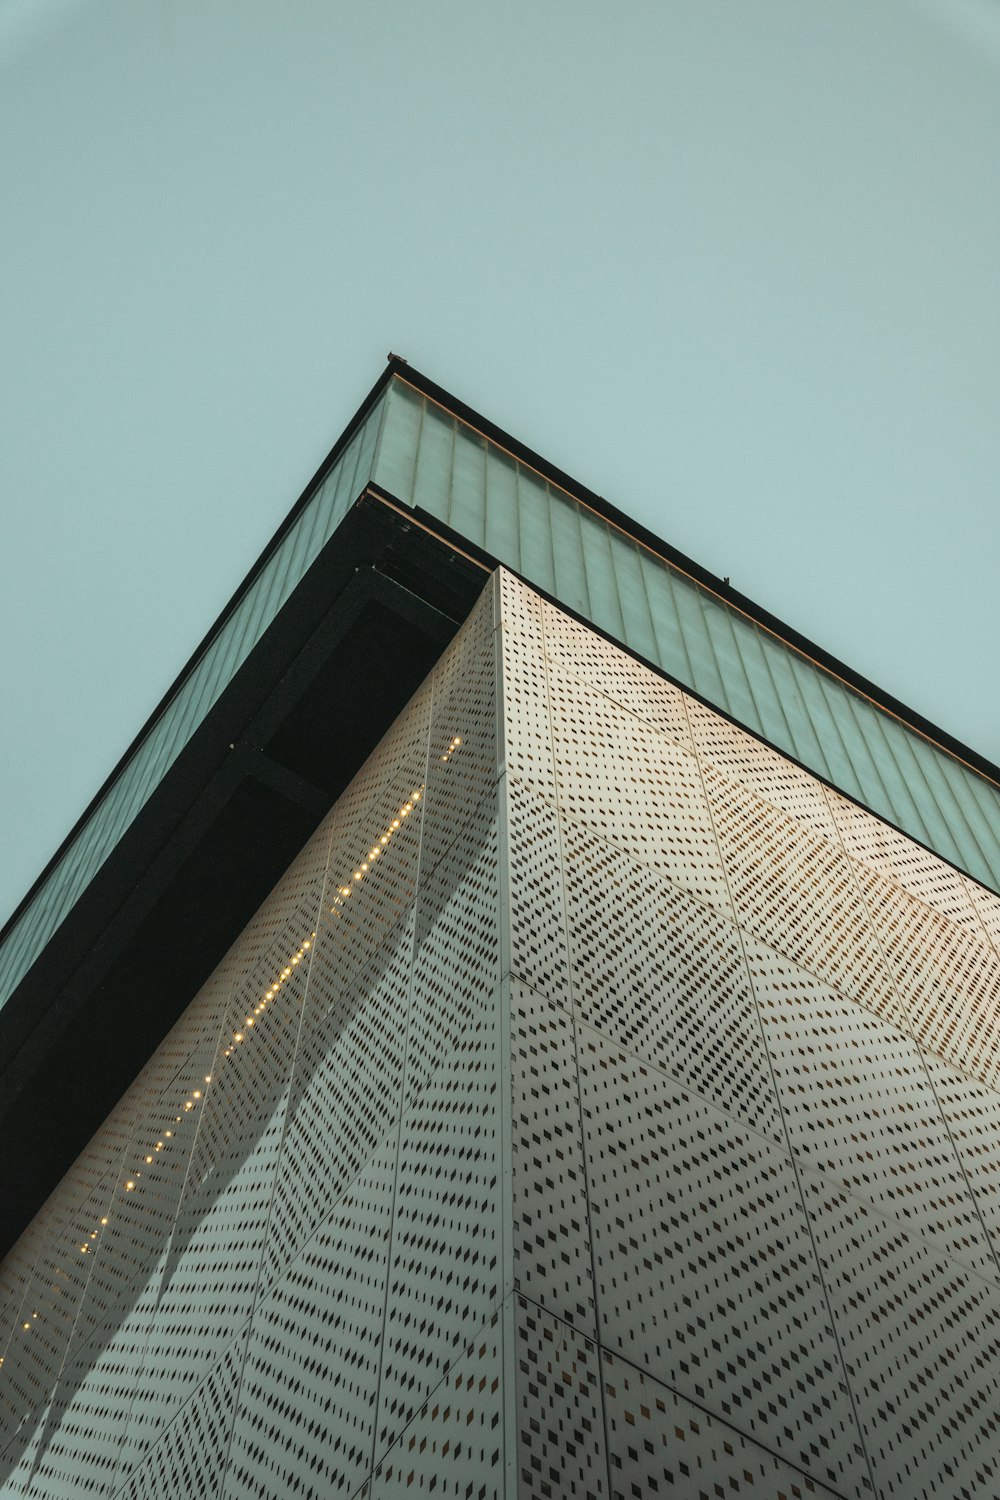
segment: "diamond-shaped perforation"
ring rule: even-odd
[[[128,1421],[158,1287],[160,1265],[150,1271],[148,1284],[134,1297],[131,1306],[119,1310],[86,1344],[76,1338],[64,1365],[54,1397],[37,1431],[36,1472],[29,1492],[44,1495],[104,1494],[116,1487],[116,1476],[127,1472],[121,1440]]]
[[[392,1500],[397,1497],[432,1493],[446,1500],[509,1500],[505,1480],[503,1408],[503,1355],[500,1316],[496,1316],[459,1358],[381,1460],[371,1480],[359,1492],[359,1500]]]
[[[574,1028],[571,1016],[514,979],[510,987],[512,1066],[513,1177],[512,1204],[515,1286],[550,1312],[596,1337],[596,1327]]]
[[[269,1500],[270,1496],[305,1493],[352,1496],[370,1469],[389,1246],[396,1149],[395,1133],[387,1139],[343,1195],[330,1219],[319,1228],[254,1312],[225,1485],[226,1500]]]
[[[1000,1135],[1000,1093],[971,1078],[929,1053],[923,1053],[924,1062],[957,1153],[992,1247],[995,1264],[991,1265],[985,1257],[975,1263],[982,1272],[995,1278],[1000,1274],[1000,1154],[997,1145]]]
[[[822,784],[785,757],[694,699],[688,697],[687,708],[696,752],[721,775],[744,786],[762,800],[794,817],[818,837],[837,839],[837,830]]]
[[[810,1495],[828,1496],[838,1493],[814,1482],[812,1477],[797,1469],[640,1370],[605,1352],[601,1354],[612,1500],[627,1500],[660,1494],[681,1499],[738,1495],[758,1500],[794,1500]]]
[[[943,915],[981,935],[981,926],[964,876],[943,860],[878,817],[828,788],[827,797],[845,849],[853,858],[899,886]]]
[[[40,1215],[41,1241],[15,1327],[11,1330],[0,1378],[0,1442],[5,1441],[26,1424],[37,1420],[49,1399],[68,1354],[87,1285],[95,1260],[95,1244],[90,1235],[101,1230],[101,1219],[107,1216],[114,1189],[117,1163],[104,1164],[110,1152],[95,1150],[63,1181]],[[93,1176],[96,1165],[105,1166],[100,1176]]]
[[[567,820],[562,831],[574,1003],[582,1019],[625,1048],[645,1058],[779,1143],[784,1141],[766,1052],[742,955],[739,932],[728,920],[646,869],[603,838]]]
[[[603,1344],[692,1398],[741,1425],[825,1483],[851,1488],[857,1482],[858,1438],[792,1164],[787,1155],[583,1026],[579,1054],[597,1292]]]
[[[185,1403],[145,1461],[116,1493],[117,1500],[163,1500],[164,1496],[199,1495],[211,1498],[221,1495],[223,1469],[236,1396],[246,1352],[246,1333],[244,1329],[200,1386]]]
[[[793,1150],[824,1175],[842,1180],[854,1194],[937,1239],[950,1254],[993,1275],[995,1267],[974,1202],[922,1058],[912,1038],[842,996],[782,956],[748,938],[747,955]]]
[[[497,780],[497,643],[494,631],[492,587],[487,587],[433,673],[433,704],[427,770],[422,859],[423,868],[433,868],[468,820],[473,816]]]
[[[0,1448],[0,1481],[3,1485],[5,1495],[20,1495],[31,1492],[29,1488],[44,1434],[47,1433],[47,1413],[43,1407],[35,1422],[8,1442],[6,1448]]]
[[[848,1374],[854,1390],[877,1489],[886,1500],[936,1500],[943,1496],[972,1500],[997,1491],[1000,1478],[1000,1298],[996,1286],[905,1233],[897,1221],[884,1219],[837,1186],[805,1171],[802,1184]]]
[[[400,1114],[407,1012],[413,944],[413,915],[404,918],[365,967],[347,976],[340,969],[344,953],[321,932],[312,960],[301,1041],[296,1056],[280,1165],[276,1177],[273,1207],[264,1264],[264,1280],[268,1284],[332,1210],[344,1190],[371,1157]]]
[[[604,1500],[607,1495],[607,1471],[601,1401],[598,1346],[568,1324],[557,1319],[523,1297],[515,1299],[516,1411],[517,1441],[517,1494],[520,1500],[556,1500],[570,1495],[576,1500]]]
[[[504,780],[508,826],[509,935],[511,972],[525,981],[531,988],[566,1006],[571,1002],[565,912],[562,887],[558,814],[554,805],[538,796],[525,784],[506,776]]]
[[[661,734],[690,750],[691,735],[682,691],[615,645],[543,600],[541,606],[545,653],[556,668],[599,692]]]
[[[903,1000],[914,1034],[923,1047],[992,1086],[1000,1082],[1000,958],[983,939],[902,891],[872,871],[860,869],[860,880],[891,976]]]
[[[421,881],[416,910],[416,937],[406,1054],[405,1107],[409,1107],[471,1017],[491,998],[500,979],[499,851],[496,795],[491,792],[460,836]]]
[[[692,894],[721,910],[729,911],[729,897],[696,758],[596,691],[587,688],[554,667],[549,672],[551,714],[560,807],[572,820],[585,824]]]
[[[541,649],[540,635],[528,634],[505,624],[499,633],[502,677],[504,760],[507,773],[530,785],[537,795],[554,801],[557,794],[549,716],[547,664]]]
[[[141,1447],[152,1440],[220,1356],[231,1331],[249,1316],[258,1282],[284,1126],[290,1076],[297,1043],[312,951],[300,937],[301,962],[293,967],[290,946],[312,906],[322,875],[322,859],[313,860],[315,838],[271,897],[257,927],[252,954],[243,949],[243,979],[234,990],[205,1097],[186,1101],[201,1119],[180,1204],[129,1429],[129,1441]]]
[[[815,837],[794,818],[772,807],[704,765],[703,770],[731,890],[737,923],[876,1013],[896,1023],[900,1004],[893,989],[850,861],[833,842]]]
[[[403,1121],[398,1164],[377,1437],[380,1450],[390,1443],[418,1409],[463,1347],[470,1328],[484,1323],[496,1306],[502,1289],[500,1038],[499,996],[493,996],[470,1021]]]

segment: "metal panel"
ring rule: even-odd
[[[491,1001],[500,979],[500,899],[498,814],[495,788],[467,823],[451,847],[421,879],[416,906],[416,924],[406,1045],[405,1108],[412,1107],[428,1080],[447,1059],[464,1027]]]
[[[999,1092],[968,1076],[928,1052],[923,1052],[923,1060],[946,1124],[992,1249],[993,1264],[984,1257],[975,1260],[976,1268],[983,1274],[1000,1280],[1000,1096]],[[956,1251],[956,1258],[965,1259]]]
[[[612,1500],[633,1500],[637,1496],[666,1494],[678,1497],[743,1495],[758,1500],[787,1500],[812,1494],[823,1496],[842,1493],[816,1483],[814,1476],[794,1467],[736,1429],[633,1366],[604,1352],[602,1364]]]
[[[934,854],[856,804],[827,789],[826,793],[836,825],[848,854],[954,921],[959,922],[981,936],[981,925],[967,878]]]
[[[574,1004],[581,1019],[623,1048],[642,1058],[779,1144],[784,1140],[769,1063],[743,957],[739,930],[726,918],[643,867],[611,843],[568,819],[563,820],[564,875]]]
[[[382,1453],[414,1415],[467,1343],[469,1330],[483,1324],[498,1307],[502,1289],[502,1208],[500,1058],[502,1032],[498,993],[488,999],[455,1040],[448,1056],[424,1085],[416,1104],[402,1122],[397,1168],[388,1302],[384,1332],[376,1452]]]
[[[579,1057],[597,1296],[603,1346],[733,1423],[823,1482],[850,1494],[860,1493],[864,1465],[856,1426],[792,1162],[788,1155],[584,1026]]]
[[[995,1088],[1000,1080],[1000,959],[992,946],[964,926],[950,920],[868,869],[859,866],[859,879],[891,979],[902,999],[914,1034],[922,1046]]]
[[[559,820],[555,805],[535,794],[529,786],[507,776],[503,783],[508,834],[508,878],[510,971],[535,991],[562,1005],[570,1005],[569,959],[560,864]]]
[[[541,607],[545,654],[557,671],[577,679],[600,692],[620,707],[639,718],[646,725],[690,751],[692,745],[684,694],[672,684],[619,650],[609,649],[608,643],[585,626],[543,601]]]
[[[432,1492],[446,1500],[507,1500],[503,1410],[504,1394],[504,1368],[502,1319],[496,1315],[454,1362],[447,1375],[428,1396],[393,1445],[384,1454],[370,1481],[359,1491],[359,1500],[392,1500],[396,1497]]]
[[[353,1495],[371,1469],[398,1130],[389,1136],[340,1199],[335,1210],[256,1307],[249,1338],[224,1488],[226,1500],[293,1494]]]
[[[909,1232],[921,1232],[936,1239],[947,1253],[988,1274],[995,1275],[995,1263],[961,1163],[920,1052],[912,1037],[841,995],[787,959],[748,938],[747,956],[792,1149],[800,1158],[828,1178],[836,1179],[880,1212],[904,1220]]]
[[[608,1490],[598,1345],[521,1296],[515,1300],[516,1344],[517,1500],[555,1500],[567,1494],[582,1500],[605,1500]]]
[[[762,742],[689,697],[687,705],[695,751],[724,777],[745,787],[762,800],[796,818],[808,829],[819,836],[837,839],[837,828],[827,800],[826,790],[816,779]]]
[[[313,962],[301,1044],[297,1054],[262,1271],[263,1283],[271,1285],[287,1263],[302,1250],[386,1138],[400,1114],[413,937],[413,914],[404,917],[383,945],[361,970],[348,977],[342,976],[320,936]]]
[[[167,1430],[143,1463],[115,1493],[116,1500],[163,1500],[164,1496],[194,1494],[212,1499],[221,1494],[221,1485],[237,1390],[246,1356],[246,1333],[243,1329],[208,1376],[184,1404]]]
[[[802,1181],[817,1248],[879,1495],[904,1500],[980,1500],[1000,1487],[1000,1294],[995,1285],[938,1253],[935,1248],[907,1235],[896,1220],[886,1221],[832,1182],[806,1171]]]
[[[736,783],[726,780],[706,762],[702,767],[737,921],[756,937],[894,1024],[901,1024],[900,1004],[867,912],[854,867],[840,848],[828,840],[815,837],[795,818],[770,806]]]
[[[597,1334],[581,1112],[577,1072],[575,1027],[572,1016],[516,980],[510,982],[512,1106],[512,1205],[514,1286],[550,1313],[596,1339]]]
[[[566,816],[589,827],[692,894],[721,911],[731,912],[728,890],[696,759],[604,696],[550,666],[549,677],[551,714],[560,806]]]

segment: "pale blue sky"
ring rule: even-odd
[[[146,0],[0,0],[0,481],[4,533],[0,663],[7,730],[0,745],[0,909],[12,907],[161,695],[394,349],[762,604],[993,759],[1000,759],[994,625],[1000,540],[1000,10],[992,0],[501,0]]]

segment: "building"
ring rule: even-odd
[[[698,568],[394,358],[283,528],[1,937],[4,1137],[24,1144],[9,1170],[0,1297],[0,1494],[144,1496],[779,1496],[977,1497],[1000,1495],[1000,774]]]

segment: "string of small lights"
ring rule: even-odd
[[[336,916],[388,848],[394,836],[418,807],[425,791],[425,784],[421,784],[406,800],[386,827],[373,841],[364,859],[359,862],[350,876],[337,886],[329,912]],[[220,1067],[248,1040],[255,1030],[258,1020],[279,997],[283,988],[306,958],[317,938],[317,932],[313,931],[286,960],[284,965],[262,993],[259,1002],[231,1034],[231,1038],[221,1052]],[[203,1102],[214,1075],[205,1074],[202,1081],[205,1086],[189,1090],[173,1123],[179,1124]],[[176,1138],[173,1129],[165,1129],[143,1156],[142,1166],[152,1166]],[[86,1255],[92,1253],[100,1239],[101,1230],[109,1224],[109,1216],[104,1216],[79,1246],[79,1253]],[[137,1192],[143,1175],[142,1167],[137,1167],[120,1181],[123,1192],[129,1194]],[[448,763],[462,744],[461,736],[454,736],[439,758],[442,763]],[[41,1317],[37,1310],[21,1323],[21,1334],[30,1332]],[[0,1368],[4,1363],[4,1356],[0,1356]]]

